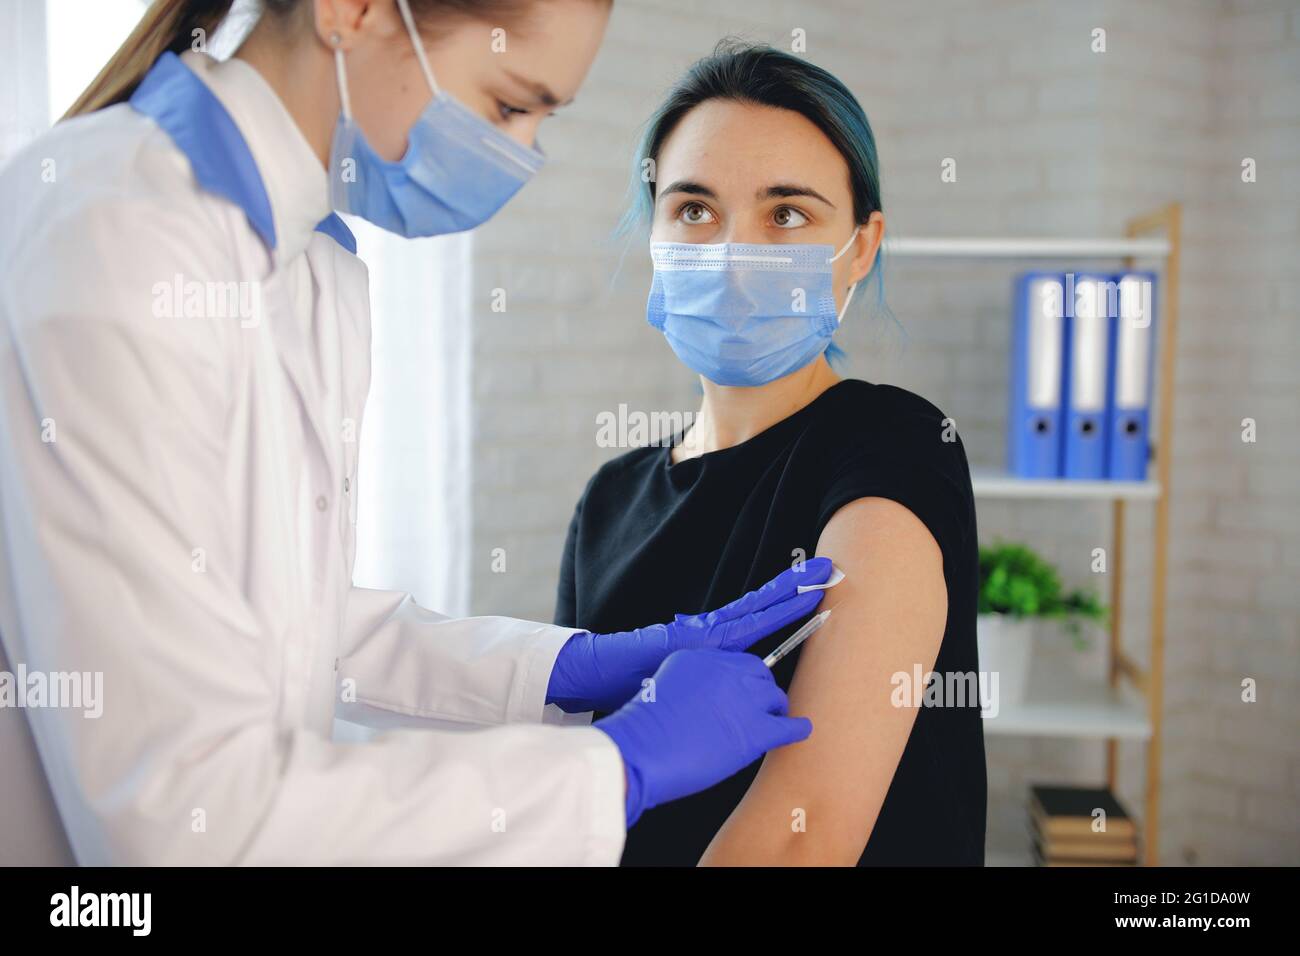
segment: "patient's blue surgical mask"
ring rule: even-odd
[[[836,309],[831,265],[850,248],[859,231],[855,228],[853,235],[837,253],[832,246],[817,244],[705,244],[658,242],[650,246],[655,269],[647,307],[647,320],[662,331],[679,360],[716,384],[732,386],[761,386],[807,365],[827,348],[844,314]],[[856,283],[848,290],[844,310],[851,300]]]
[[[408,237],[426,237],[468,230],[490,219],[544,164],[541,152],[523,146],[438,88],[406,0],[396,0],[418,59],[433,96],[409,132],[406,153],[399,162],[386,161],[375,153],[352,118],[343,52],[336,48],[335,59],[342,108],[331,146],[331,203],[337,211],[355,214],[389,231]]]

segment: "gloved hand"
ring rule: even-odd
[[[716,611],[694,615],[676,615],[672,622],[610,634],[577,633],[571,637],[558,654],[548,685],[547,701],[570,713],[592,710],[613,711],[639,690],[642,680],[652,675],[667,656],[677,650],[710,648],[743,652],[760,639],[812,612],[824,595],[820,590],[797,594],[797,587],[825,583],[834,568],[829,558],[817,557],[804,561],[801,570],[787,569],[771,581]]]
[[[787,716],[787,695],[775,684],[771,672],[756,655],[718,650],[673,652],[656,672],[651,685],[594,726],[609,735],[621,752],[627,774],[626,825],[633,825],[644,810],[705,789],[743,769],[770,749],[805,739],[813,732],[810,719]]]

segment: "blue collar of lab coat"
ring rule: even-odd
[[[230,200],[243,210],[250,224],[271,250],[276,249],[276,234],[270,201],[263,181],[246,141],[229,113],[205,83],[171,51],[159,57],[130,98],[130,105],[139,112],[152,118],[186,156],[197,182],[206,190]],[[316,226],[316,230],[329,236],[354,255],[357,247],[354,236],[336,213],[331,213]]]

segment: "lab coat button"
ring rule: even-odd
[[[318,511],[324,512],[328,505],[327,499],[322,495],[318,496],[315,503]]]
[[[350,492],[350,479],[346,476],[343,483],[343,489],[345,494]]]

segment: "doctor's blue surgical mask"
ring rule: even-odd
[[[409,131],[406,153],[399,162],[387,161],[374,152],[352,117],[343,52],[336,47],[335,56],[341,111],[330,149],[331,203],[336,210],[357,215],[389,231],[410,238],[449,234],[474,228],[492,217],[541,167],[545,159],[538,150],[525,147],[447,94],[436,82],[406,0],[396,1],[433,97]]]
[[[860,226],[837,253],[832,246],[819,244],[704,244],[664,242],[651,243],[654,275],[647,306],[647,321],[662,332],[678,358],[697,373],[722,386],[759,386],[780,378],[810,363],[828,347],[851,300],[857,284],[850,286],[843,310],[836,310],[831,265],[852,246]]]

